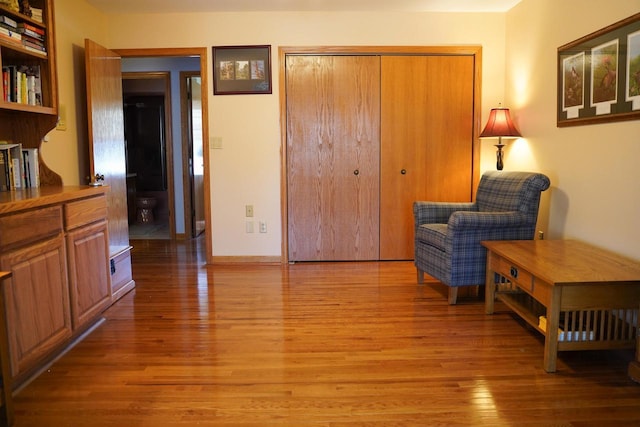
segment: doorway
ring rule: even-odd
[[[172,168],[168,167],[167,160],[172,157],[171,118],[171,106],[170,74],[166,72],[130,72],[122,74],[125,139],[126,173],[129,236],[131,240],[142,239],[174,239],[175,229],[170,207],[174,201]]]

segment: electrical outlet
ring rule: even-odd
[[[259,224],[259,232],[262,233],[267,233],[267,225],[265,221],[260,221]]]
[[[248,217],[253,217],[254,215],[254,210],[253,205],[246,205],[245,208],[245,216]]]

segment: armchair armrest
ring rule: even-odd
[[[466,202],[442,202],[416,201],[413,205],[414,221],[416,227],[423,224],[430,224],[439,223],[443,224],[448,222],[451,215],[457,211],[477,211],[476,203]]]
[[[477,229],[504,228],[520,227],[528,225],[528,221],[527,216],[517,211],[501,212],[465,212],[461,211],[452,213],[448,221],[449,230],[454,231],[458,229],[471,228]]]

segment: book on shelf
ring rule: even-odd
[[[22,39],[26,39],[31,40],[35,42],[42,43],[44,46],[44,36],[32,31],[28,29],[20,29],[20,28],[16,30],[13,30],[22,35]]]
[[[9,65],[2,68],[4,100],[8,102],[14,102],[37,106],[42,106],[42,85],[39,65],[29,66],[21,66]]]
[[[8,158],[5,158],[5,151],[0,149],[0,191],[9,191],[11,187],[10,186],[10,172]]]
[[[22,151],[22,144],[14,144],[6,143],[4,144],[0,144],[0,150],[3,154],[6,168],[8,165],[9,174],[8,179],[2,186],[6,185],[8,189],[20,189],[24,188],[24,169]]]
[[[35,21],[42,23],[43,21],[43,9],[31,6],[30,8],[31,12],[31,18]]]
[[[40,53],[46,53],[46,48],[43,43],[36,40],[34,40],[28,39],[23,37],[22,42],[22,43],[26,48],[30,48],[35,50],[39,52]]]
[[[30,24],[21,22],[17,24],[15,28],[17,28],[20,32],[24,33],[35,34],[35,37],[39,37],[40,39],[44,39],[45,33],[44,29],[38,27]]]
[[[3,24],[7,26],[15,29],[18,25],[17,21],[4,15],[0,15],[0,24]]]
[[[24,183],[26,188],[34,188],[40,186],[39,165],[38,148],[23,148],[22,150],[24,171]]]
[[[4,39],[16,42],[18,42],[22,41],[22,34],[16,30],[12,30],[2,26],[0,26],[0,35]]]

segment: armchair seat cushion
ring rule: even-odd
[[[447,236],[448,224],[425,224],[420,226],[416,230],[416,241],[438,248],[444,251],[445,247],[445,240]]]

